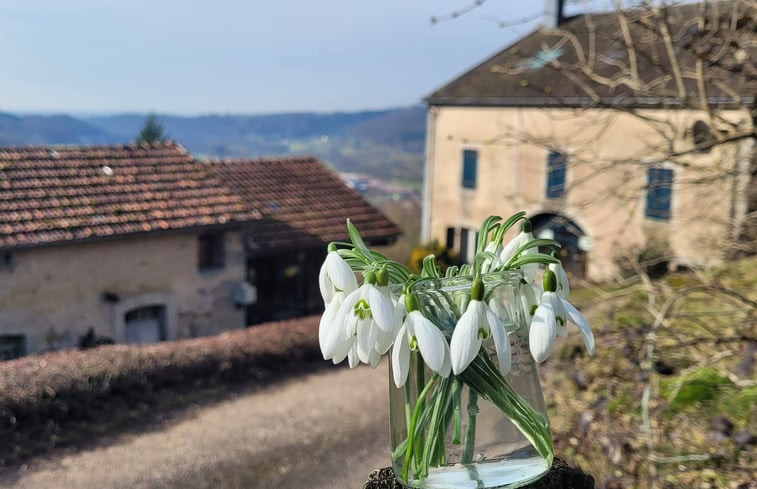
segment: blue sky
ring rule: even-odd
[[[3,61],[3,73],[0,77],[0,112],[93,113],[153,111],[172,114],[241,113],[353,110],[418,104],[424,96],[536,26],[537,22],[502,28],[497,24],[540,14],[544,1],[489,0],[485,5],[457,19],[432,26],[428,20],[468,6],[468,0],[215,0],[3,0],[0,4],[0,57]]]

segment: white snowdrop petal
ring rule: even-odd
[[[370,306],[372,316],[378,327],[387,332],[392,331],[393,329],[394,309],[390,300],[375,287],[369,285],[367,299]]]
[[[529,345],[532,355],[536,362],[541,363],[545,361],[549,356],[554,348],[554,344],[556,324],[554,313],[552,309],[548,304],[542,303],[536,310],[530,326],[529,337]]]
[[[321,267],[319,273],[319,289],[325,304],[329,304],[332,300],[335,291],[333,285],[327,276],[326,263],[324,262]]]
[[[450,347],[450,355],[452,371],[455,375],[459,375],[473,360],[479,352],[482,341],[479,337],[478,332],[479,326],[478,322],[479,316],[478,312],[475,306],[476,301],[472,300],[458,322],[453,332]]]
[[[326,264],[327,272],[329,277],[336,288],[345,292],[349,292],[357,288],[357,282],[354,273],[346,262],[336,251],[333,251],[328,253],[325,264]]]
[[[594,355],[596,346],[593,333],[586,319],[574,306],[567,301],[563,299],[563,305],[570,321],[578,327],[582,335],[587,351],[590,355]]]
[[[418,311],[411,311],[408,316],[408,321],[412,321],[415,336],[417,340],[420,352],[425,362],[432,371],[439,373],[442,369],[445,356],[444,344],[446,341],[443,334],[431,321],[426,318]]]
[[[357,345],[353,345],[353,346],[349,351],[347,355],[349,367],[352,368],[356,367],[360,362],[359,363],[359,358],[357,352]]]
[[[511,368],[511,349],[509,339],[504,325],[491,311],[487,311],[487,317],[489,321],[491,334],[497,355],[499,367],[503,376],[507,375]]]
[[[410,350],[407,338],[407,331],[405,326],[403,324],[394,342],[391,354],[393,381],[398,388],[405,384],[409,372]]]

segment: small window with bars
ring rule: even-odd
[[[463,151],[463,161],[462,184],[463,188],[476,188],[477,169],[478,151],[468,149]]]
[[[670,220],[671,216],[671,209],[672,189],[674,176],[672,169],[659,167],[652,167],[647,170],[647,185],[646,208],[645,214],[647,218],[658,220]]]
[[[566,170],[566,162],[567,158],[565,154],[557,151],[550,151],[547,160],[547,177],[546,198],[559,198],[563,196],[565,192]]]

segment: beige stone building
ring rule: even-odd
[[[154,145],[91,147],[0,148],[0,359],[103,340],[121,343],[145,343],[214,334],[258,322],[312,314],[321,310],[316,276],[328,241],[346,239],[345,221],[348,212],[357,219],[370,243],[390,243],[400,231],[321,163],[311,158],[281,158],[207,163],[196,160],[179,145],[169,142]]]
[[[748,195],[754,155],[754,64],[738,49],[754,52],[753,43],[723,54],[720,66],[709,66],[703,79],[684,49],[677,50],[681,84],[669,76],[670,63],[664,44],[641,35],[647,11],[590,15],[563,19],[557,2],[557,20],[508,47],[428,96],[428,137],[422,238],[438,241],[458,250],[464,259],[471,260],[477,227],[488,214],[507,215],[524,209],[533,222],[536,234],[561,242],[564,262],[574,274],[604,281],[620,271],[626,257],[659,256],[671,266],[706,266],[720,262],[755,209],[750,209]],[[696,22],[697,5],[689,5],[664,12],[679,45],[686,44],[684,36]],[[645,39],[628,49],[618,22],[625,23],[631,38]],[[711,20],[742,11],[724,9],[708,14]],[[701,101],[704,96],[709,110],[699,110],[689,99]]]

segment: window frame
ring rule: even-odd
[[[10,360],[23,357],[27,355],[27,339],[25,334],[0,334],[0,361]],[[5,351],[15,351],[16,355],[6,356]]]
[[[478,165],[479,151],[476,149],[467,148],[462,150],[462,167],[461,184],[463,188],[471,189],[475,189],[477,184]]]
[[[646,168],[645,207],[644,212],[645,218],[657,221],[666,222],[672,220],[673,196],[673,188],[675,184],[675,173],[674,169],[666,165],[651,165]],[[667,175],[669,178],[661,178],[661,175]]]
[[[547,154],[546,166],[545,189],[545,197],[548,199],[558,199],[564,197],[565,193],[567,177],[567,163],[568,157],[567,153],[554,149],[550,149]],[[554,182],[554,178],[562,180],[558,183]]]
[[[197,262],[198,270],[202,272],[225,269],[225,233],[221,231],[215,232],[208,232],[202,233],[197,235],[198,243]]]

